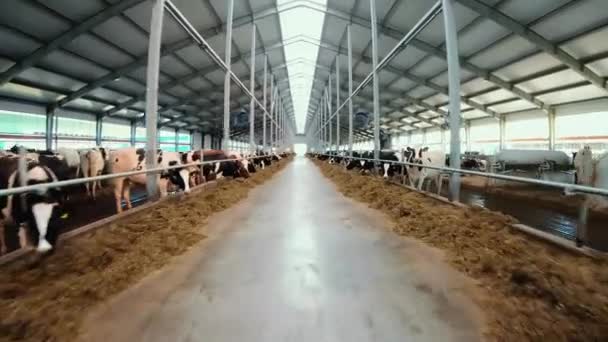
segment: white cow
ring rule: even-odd
[[[84,177],[91,177],[98,176],[102,174],[109,156],[105,148],[99,147],[79,151],[80,157],[80,165]],[[96,190],[98,187],[101,191],[101,181],[93,181],[92,188],[90,190],[90,183],[85,183],[87,195],[92,196],[95,200],[96,196]]]
[[[72,178],[78,178],[80,171],[81,162],[79,153],[76,149],[68,148],[58,148],[56,151],[57,154],[62,155],[65,159],[68,167],[71,171],[75,172]]]
[[[576,183],[580,185],[592,186],[597,188],[608,189],[608,152],[601,155],[596,159],[594,159],[590,146],[585,146],[583,149],[579,150],[574,158],[574,166],[576,170]],[[608,198],[601,196],[590,196],[594,205],[601,208],[608,207]]]

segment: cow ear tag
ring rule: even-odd
[[[69,217],[68,213],[65,213],[59,218],[63,219],[67,219]]]

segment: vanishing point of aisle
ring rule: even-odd
[[[213,217],[208,223],[210,237],[160,271],[153,274],[98,309],[86,319],[82,340],[93,341],[428,341],[479,341],[481,319],[476,307],[466,295],[471,284],[443,263],[437,252],[416,242],[397,237],[390,230],[390,224],[376,212],[343,197],[309,160],[297,157],[286,169],[255,190],[240,204]]]

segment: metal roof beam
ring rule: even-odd
[[[606,83],[606,79],[597,74],[588,68],[580,61],[575,58],[557,45],[544,38],[533,30],[499,11],[477,0],[456,0],[462,5],[474,11],[480,15],[496,23],[512,32],[522,38],[534,44],[545,52],[558,60],[563,64],[567,66],[586,80],[602,89],[607,90]]]
[[[216,65],[212,65],[199,70],[197,72],[193,73],[163,84],[159,87],[159,91],[166,91],[166,90],[190,81],[198,77],[215,71],[220,68]],[[105,112],[103,116],[110,116],[123,109],[135,103],[145,99],[145,92],[143,92],[135,97],[122,103],[119,105]],[[233,64],[239,62],[243,58],[247,57],[248,53],[244,53],[243,55],[239,55],[232,57],[231,62]],[[268,48],[268,50],[278,48],[283,46],[282,43],[277,43],[272,46]],[[255,51],[258,54],[264,52],[262,48]],[[206,89],[202,89],[199,91],[212,91],[212,88],[208,88]]]
[[[70,42],[80,35],[111,18],[136,5],[146,0],[127,0],[120,1],[106,8],[73,27],[39,48],[18,62],[0,75],[0,87],[10,81],[16,76],[25,70],[34,66],[51,53],[66,44]]]
[[[145,66],[147,61],[147,54],[146,54],[139,57],[134,61],[91,82],[85,85],[56,102],[53,106],[57,108],[61,107],[66,104],[79,98],[94,90],[104,86],[111,82],[124,76],[140,67]],[[188,38],[166,46],[161,51],[161,58],[170,54],[177,50],[184,48],[192,44],[191,39]]]
[[[386,69],[400,78],[402,77],[410,80],[414,82],[418,85],[423,85],[445,95],[448,95],[449,89],[436,84],[427,79],[424,79],[407,71],[403,71],[392,66],[388,65]],[[465,96],[461,96],[461,102],[485,113],[489,116],[498,119],[500,114],[488,108],[484,105],[472,101]],[[326,43],[321,43],[317,45],[321,48],[327,49],[336,53],[346,55],[347,53],[345,49]],[[371,58],[363,55],[357,55],[353,54],[353,57],[371,65]],[[326,69],[330,69],[327,66]]]
[[[79,98],[86,94],[111,82],[116,79],[121,77],[135,70],[140,67],[145,66],[147,62],[147,54],[144,54],[132,62],[86,85],[57,102],[54,106],[60,107],[71,101]],[[278,14],[274,5],[271,7],[260,11],[251,15],[247,15],[234,19],[233,28],[235,28],[251,24],[256,20],[260,20],[274,14]],[[161,50],[161,57],[166,56],[186,47],[194,44],[193,39],[189,37],[168,45]],[[209,39],[223,32],[226,25],[222,24],[206,30],[201,34],[204,38]],[[249,52],[242,54],[241,58],[249,57]],[[270,50],[273,48],[269,48],[265,50]]]
[[[461,67],[468,70],[477,76],[506,90],[544,110],[548,110],[551,108],[541,101],[510,83],[502,79],[490,72],[474,65],[467,61],[464,57],[460,57],[460,61]],[[342,11],[328,7],[326,14],[348,21],[369,29],[371,28],[371,22],[367,19],[351,15]],[[426,53],[445,60],[446,56],[445,50],[438,48],[418,39],[414,38],[411,42],[412,46]],[[389,37],[399,40],[403,37],[404,33],[383,25],[378,25],[379,32]]]
[[[54,92],[60,95],[66,95],[67,93],[65,90],[54,87],[47,86],[40,84],[36,84],[29,82],[18,80],[14,80],[10,83],[13,83],[33,88],[44,91]],[[89,96],[85,96],[84,99],[106,105],[112,106],[116,106],[117,104],[116,102],[112,102],[107,100]],[[142,112],[143,110],[136,108],[132,107],[132,104],[131,104],[125,108],[137,112]],[[120,117],[127,120],[138,120],[141,118],[124,117]],[[173,118],[171,116],[167,115],[160,115],[163,117]],[[89,113],[98,114],[102,113],[92,111]],[[86,110],[80,109],[76,109],[78,110],[87,112]]]
[[[442,126],[442,125],[431,121],[419,115],[421,113],[413,113],[406,109],[407,105],[403,106],[399,105],[399,106],[392,105],[393,100],[389,100],[381,103],[381,106],[386,107],[392,110],[392,111],[403,112],[410,114],[400,118],[400,120],[407,117],[413,117],[417,119],[421,122],[434,126]],[[409,102],[417,105],[426,109],[425,111],[430,111],[435,113],[440,116],[447,117],[447,112],[438,107],[425,103],[418,99],[406,95],[402,97]],[[362,95],[358,95],[358,97],[366,100],[371,101],[370,97]]]

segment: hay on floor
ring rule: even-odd
[[[220,180],[216,187],[180,198],[171,199],[138,213],[64,242],[52,256],[35,262],[26,258],[0,268],[0,340],[55,341],[69,341],[76,338],[81,320],[94,305],[125,289],[149,273],[168,263],[172,257],[183,253],[190,247],[205,238],[205,223],[210,215],[227,208],[246,196],[249,190],[262,183],[286,165],[288,161],[284,160],[254,174],[246,181]]]

